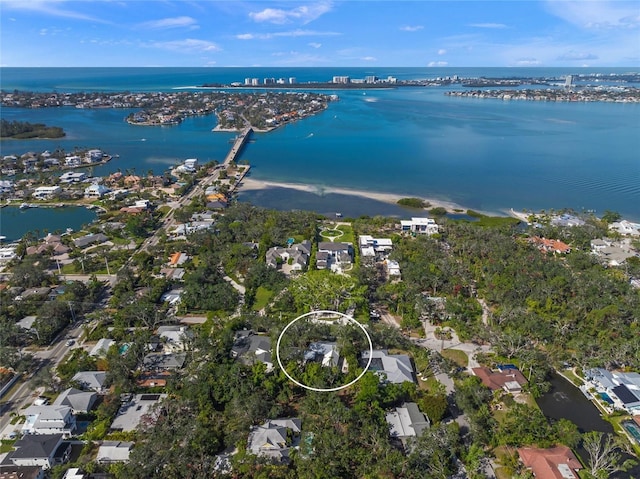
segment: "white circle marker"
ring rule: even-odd
[[[286,376],[293,382],[299,386],[311,391],[322,392],[335,392],[346,388],[354,384],[362,378],[367,371],[372,361],[373,351],[373,345],[370,337],[363,325],[350,316],[336,311],[328,310],[319,310],[306,313],[292,320],[282,331],[279,336],[276,347],[276,353],[278,364]],[[369,343],[369,358],[366,366],[357,378],[345,385],[332,388],[318,388],[309,386],[302,383],[293,378],[285,369],[281,361],[279,349],[282,337],[289,328],[299,320],[311,315],[322,314],[326,313],[336,315],[336,314],[356,324],[364,333]]]

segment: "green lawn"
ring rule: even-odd
[[[468,363],[468,355],[464,352],[460,350],[454,349],[444,349],[441,353],[442,356],[452,361],[461,367],[467,367]]]
[[[336,228],[338,229],[344,233],[339,239],[340,242],[344,242],[351,243],[355,245],[355,237],[352,226],[342,225],[341,225]]]
[[[2,439],[0,445],[0,454],[9,452],[13,450],[13,446],[16,441],[17,440],[12,440]]]
[[[253,310],[258,311],[266,307],[273,296],[273,292],[262,286],[259,286],[256,292],[255,300],[253,306]]]

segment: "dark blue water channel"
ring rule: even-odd
[[[551,378],[551,390],[537,400],[539,406],[546,417],[552,420],[567,419],[577,425],[581,433],[592,431],[598,431],[613,434],[613,426],[602,418],[598,409],[580,390],[560,375],[554,374]],[[611,478],[628,479],[635,477],[640,477],[640,465],[636,465],[632,470],[623,473],[621,472],[611,476]],[[580,448],[576,450],[585,464],[588,458],[585,450]]]

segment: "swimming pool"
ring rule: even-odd
[[[635,422],[629,421],[623,421],[621,424],[629,433],[640,446],[640,426],[638,426]]]

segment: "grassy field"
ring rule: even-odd
[[[441,353],[442,356],[452,361],[461,367],[467,367],[468,363],[468,355],[464,352],[460,350],[454,349],[444,349]]]
[[[273,296],[273,292],[270,290],[261,286],[257,288],[255,300],[253,306],[253,310],[258,311],[266,307],[269,302]]]

